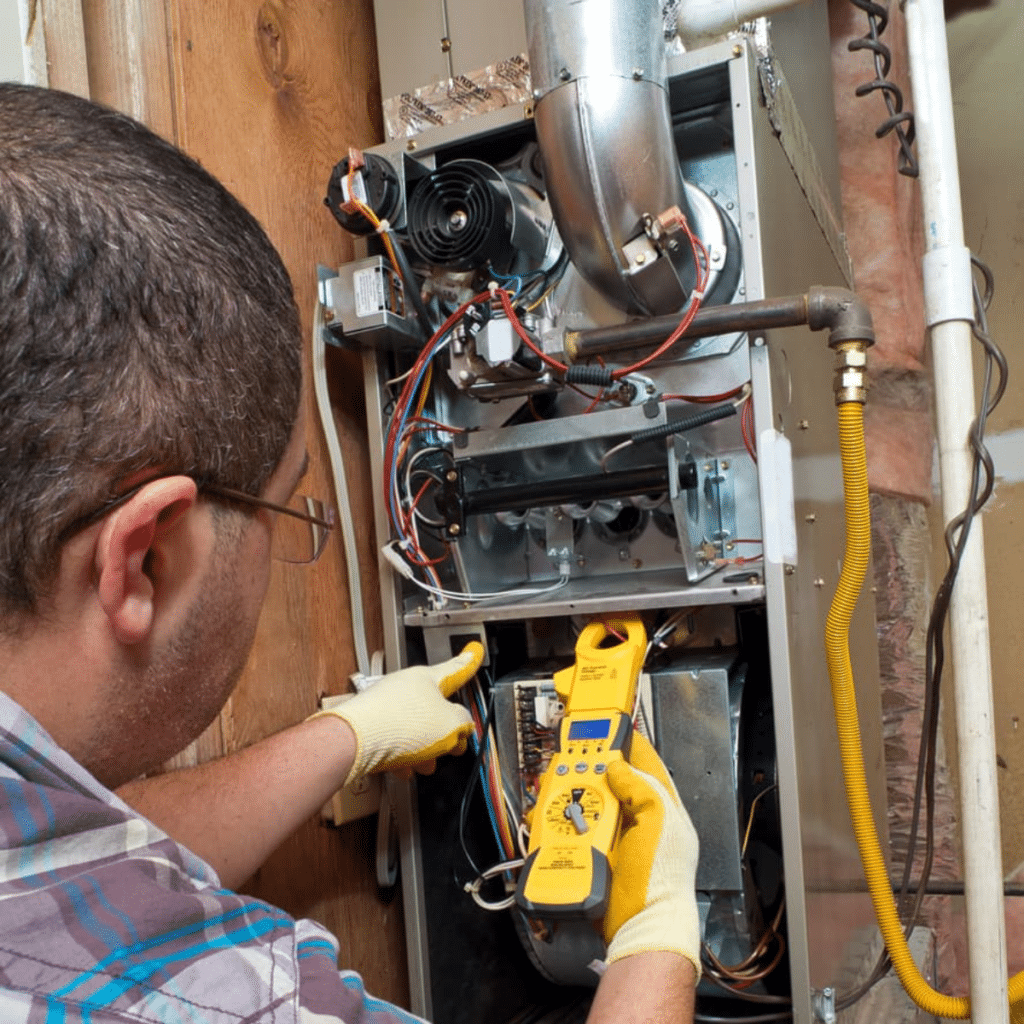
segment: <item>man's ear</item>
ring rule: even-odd
[[[154,586],[148,571],[147,559],[159,538],[174,526],[196,501],[197,487],[192,479],[181,475],[156,479],[142,488],[129,501],[109,514],[104,523],[97,542],[96,557],[99,601],[119,642],[127,646],[139,643],[149,635],[154,615]]]

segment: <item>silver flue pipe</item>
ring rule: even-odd
[[[675,312],[686,302],[688,289],[663,256],[645,240],[644,217],[655,217],[674,206],[688,214],[684,185],[675,154],[668,97],[666,50],[660,6],[652,0],[523,0],[535,104],[535,121],[553,217],[573,264],[584,279],[622,310],[653,315]],[[681,273],[685,282],[688,268],[683,263]]]

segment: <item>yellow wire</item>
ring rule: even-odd
[[[402,277],[401,271],[388,233],[380,230],[382,223],[373,210],[357,198],[354,191],[354,182],[355,170],[354,165],[350,159],[348,175],[349,193],[349,200],[370,223],[375,229],[380,237],[392,266],[401,281]]]
[[[870,552],[870,514],[863,426],[863,408],[859,402],[840,403],[838,414],[846,515],[846,546],[840,579],[827,619],[825,635],[826,654],[833,695],[844,778],[852,823],[875,911],[893,966],[905,990],[917,1005],[935,1017],[966,1020],[970,1015],[969,998],[943,995],[932,988],[922,976],[910,952],[900,922],[885,861],[870,806],[859,727],[849,645],[849,625],[868,567]],[[1024,1024],[1024,971],[1009,980],[1009,996],[1015,1024]]]

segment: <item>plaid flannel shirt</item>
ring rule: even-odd
[[[366,994],[358,974],[337,970],[337,939],[315,922],[295,919],[266,903],[222,888],[213,869],[136,813],[63,751],[28,714],[0,691],[0,1020],[5,1024],[225,1024],[408,1024],[419,1019]]]

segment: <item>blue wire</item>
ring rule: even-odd
[[[397,449],[404,431],[412,405],[412,400],[405,409],[399,422],[399,428],[396,434],[396,447],[395,456],[392,462],[390,479],[387,497],[388,507],[395,530],[398,534],[403,535],[397,509],[394,504],[394,495],[396,488],[398,468]],[[413,396],[417,393],[423,378],[431,361],[454,328],[454,324],[449,331],[438,337],[428,357],[424,362],[417,375],[411,392]]]
[[[490,797],[485,766],[486,755],[479,763],[478,770],[482,791],[492,830],[492,834],[499,852],[503,856],[503,849],[500,839],[500,834],[497,822],[497,818]],[[474,729],[471,739],[475,756],[479,756],[481,744]],[[487,717],[484,713],[481,718],[481,722],[487,723]],[[487,743],[487,736],[485,732],[483,743]],[[476,696],[476,687],[474,687],[474,699]]]

